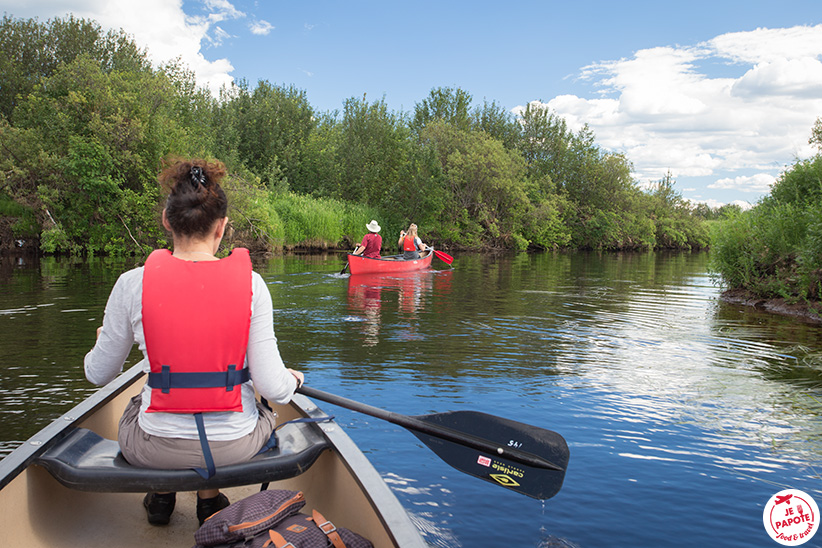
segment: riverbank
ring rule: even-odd
[[[731,289],[723,292],[720,296],[720,300],[733,304],[739,304],[752,307],[772,313],[788,316],[810,323],[822,325],[822,316],[807,303],[792,303],[782,298],[766,299],[755,295],[747,290],[737,289]]]

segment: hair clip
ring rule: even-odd
[[[205,186],[205,175],[201,166],[192,166],[190,173],[191,182],[195,189],[200,185]]]

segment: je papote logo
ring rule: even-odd
[[[765,506],[763,513],[763,522],[766,530],[773,539],[784,546],[797,546],[803,544],[811,539],[817,531],[819,524],[819,509],[813,498],[801,491],[793,489],[788,489],[779,492],[772,497]]]

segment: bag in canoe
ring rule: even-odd
[[[300,512],[306,503],[303,493],[289,490],[264,490],[231,504],[208,518],[195,534],[196,548],[284,548],[374,548],[369,540],[343,527],[336,527],[315,510],[309,515]]]

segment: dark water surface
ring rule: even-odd
[[[285,362],[306,372],[309,385],[386,409],[412,415],[459,409],[478,410],[554,430],[565,436],[572,454],[563,489],[549,501],[538,501],[464,475],[445,464],[406,430],[385,422],[319,402],[321,407],[335,416],[383,475],[433,547],[777,547],[763,528],[762,511],[771,495],[785,488],[801,489],[822,504],[822,328],[717,301],[719,291],[707,274],[707,254],[648,254],[550,254],[505,256],[459,255],[452,269],[385,278],[339,276],[341,255],[278,256],[255,266],[268,282],[275,305],[275,327]],[[100,259],[85,261],[47,258],[33,261],[0,258],[0,457],[95,390],[83,378],[81,359],[93,341],[110,288],[127,263]],[[819,535],[805,546],[822,546]]]

